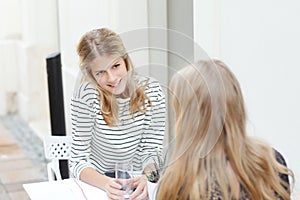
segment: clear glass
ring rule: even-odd
[[[125,198],[123,199],[129,199],[129,197],[133,190],[133,167],[131,164],[127,163],[116,163],[115,168],[115,176],[118,180],[118,181],[122,186],[122,190],[126,191],[126,193],[123,197]]]

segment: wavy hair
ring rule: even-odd
[[[241,185],[249,199],[258,200],[272,200],[279,196],[284,200],[290,199],[290,185],[280,178],[278,174],[287,175],[293,177],[292,171],[277,161],[275,157],[275,153],[271,146],[262,141],[246,136],[246,113],[242,93],[238,82],[234,75],[223,62],[216,60],[200,61],[183,69],[173,76],[169,87],[173,93],[172,98],[175,115],[175,121],[176,139],[175,146],[163,175],[159,182],[159,189],[157,195],[157,200],[172,199],[211,199],[216,192],[226,200],[237,199],[241,196]]]
[[[132,62],[126,50],[120,37],[114,32],[106,28],[101,28],[90,31],[84,34],[81,38],[77,47],[77,53],[80,59],[80,68],[83,74],[83,81],[88,81],[92,83],[97,89],[99,93],[99,98],[101,110],[103,117],[107,124],[111,126],[115,125],[118,121],[118,104],[114,95],[110,92],[100,87],[95,79],[92,74],[90,64],[93,60],[99,56],[117,56],[123,59],[126,65],[127,70],[128,74],[128,79],[125,91],[122,95],[126,97],[131,97],[130,106],[130,112],[132,116],[137,110],[145,114],[146,107],[145,102],[146,98],[151,105],[151,102],[149,98],[145,93],[146,84],[139,87],[138,86],[137,80],[133,78],[136,73],[133,66]]]

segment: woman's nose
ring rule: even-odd
[[[115,80],[115,76],[114,73],[108,70],[107,73],[107,80],[108,82],[112,82]]]

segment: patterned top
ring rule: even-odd
[[[223,200],[223,198],[220,191],[217,187],[214,187],[214,191],[212,192],[211,193],[211,200]],[[240,185],[240,196],[239,200],[250,200],[245,189],[245,188],[242,187],[242,185]],[[281,164],[285,166],[286,166],[286,163],[283,157],[279,152],[275,150],[275,152],[276,160]],[[289,180],[287,175],[283,174],[279,174],[280,178],[286,182],[289,183]],[[275,199],[280,200],[281,198],[279,196]]]
[[[112,127],[108,126],[104,120],[100,110],[99,97],[98,91],[89,83],[82,83],[74,93],[71,102],[71,111],[72,133],[73,142],[71,149],[70,170],[73,176],[78,178],[82,170],[87,167],[91,167],[102,173],[113,170],[116,162],[132,162],[135,171],[140,171],[148,164],[157,160],[157,155],[161,156],[162,152],[162,147],[165,128],[165,115],[166,111],[165,104],[165,98],[159,82],[151,78],[137,76],[138,86],[142,86],[146,84],[145,93],[150,98],[151,106],[145,98],[146,113],[136,112],[132,118],[129,109],[130,98],[123,99],[117,98],[119,105],[119,123]]]

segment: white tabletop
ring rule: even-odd
[[[65,199],[80,200],[106,200],[107,198],[106,193],[100,189],[92,186],[81,181],[74,179],[65,179],[61,181],[57,181],[41,182],[36,183],[22,184],[31,199],[32,200],[54,200],[52,199],[59,200],[67,200]]]
[[[56,181],[42,182],[23,184],[24,188],[28,194],[31,200],[64,200],[68,199],[77,200],[106,200],[108,199],[105,192],[100,189],[75,179],[65,179],[61,181]],[[155,199],[156,187],[158,185],[148,182],[148,192],[150,200]]]

